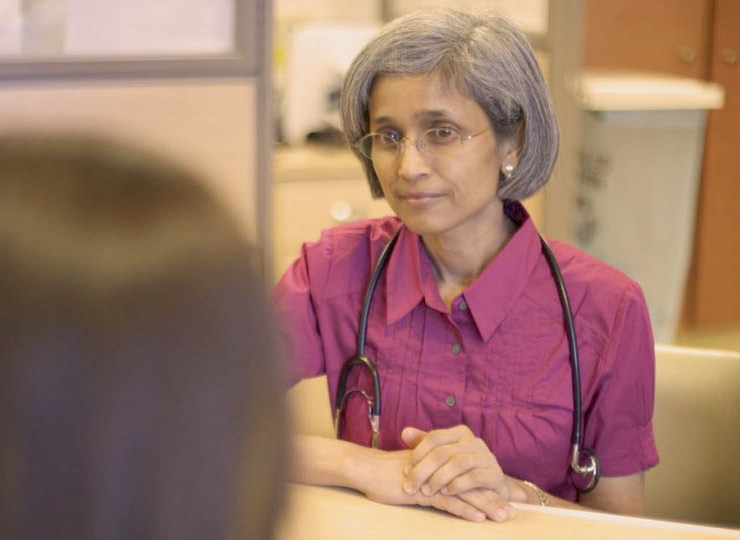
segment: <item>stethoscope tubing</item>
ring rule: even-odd
[[[361,310],[357,334],[356,354],[345,363],[340,373],[335,400],[336,419],[337,425],[336,430],[338,434],[340,414],[343,408],[343,403],[346,391],[346,381],[351,368],[359,364],[364,366],[370,371],[373,387],[373,396],[370,407],[370,416],[379,419],[382,407],[380,386],[377,370],[373,362],[365,356],[365,347],[370,305],[377,282],[384,269],[391,252],[397,240],[402,227],[399,227],[393,234],[382,250],[379,256],[367,285]]]
[[[562,309],[570,359],[573,395],[573,425],[571,439],[571,452],[569,465],[572,471],[585,478],[591,477],[585,488],[575,486],[582,494],[590,491],[597,485],[600,475],[599,459],[592,450],[582,447],[582,424],[583,420],[580,367],[575,326],[571,307],[563,276],[553,252],[544,237],[539,235],[541,246],[552,275],[555,282]],[[380,378],[373,362],[365,356],[368,317],[374,291],[403,226],[401,226],[393,234],[382,250],[373,269],[365,291],[357,332],[356,354],[345,363],[340,372],[335,399],[335,431],[338,439],[340,434],[343,405],[346,394],[346,380],[353,366],[362,365],[370,371],[373,388],[373,397],[369,401],[369,416],[373,432],[373,446],[377,447],[379,440],[381,400]],[[581,454],[586,454],[588,465],[581,465]]]
[[[589,492],[595,487],[599,477],[598,457],[591,449],[582,449],[582,425],[583,419],[580,368],[580,362],[577,344],[577,339],[570,301],[562,274],[553,252],[545,238],[539,235],[541,245],[555,282],[563,313],[566,334],[568,342],[570,358],[574,407],[573,412],[573,425],[571,439],[571,451],[570,466],[573,471],[582,476],[592,475],[589,483],[585,488],[578,490],[584,493]],[[581,450],[588,454],[589,464],[585,466],[580,465]]]

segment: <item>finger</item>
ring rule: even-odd
[[[415,464],[410,461],[404,469],[406,477],[403,484],[404,490],[408,493],[415,493],[427,483],[430,477],[443,467],[455,456],[459,454],[465,455],[467,452],[458,445],[444,445],[446,446],[437,447],[432,450],[419,462]],[[428,496],[433,494],[446,483],[438,483],[432,491],[428,485],[423,493]],[[454,474],[448,473],[453,475],[449,478],[454,478]]]
[[[444,478],[440,477],[439,482],[447,482],[442,486],[438,487],[445,495],[457,495],[473,489],[489,489],[497,492],[507,500],[511,500],[511,492],[510,487],[506,482],[506,477],[494,457],[493,460],[487,459],[485,465],[475,466],[468,471],[451,478]],[[434,474],[427,483],[437,488],[437,479]]]
[[[458,495],[457,498],[467,503],[486,515],[490,519],[497,522],[503,522],[516,518],[516,511],[512,505],[508,503],[506,499],[499,494],[491,490],[472,490]]]
[[[425,506],[430,506],[470,521],[479,522],[484,521],[487,517],[485,513],[477,508],[473,505],[457,497],[452,497],[439,494],[430,497],[420,496],[416,503]]]
[[[422,460],[427,454],[439,446],[453,444],[466,439],[470,439],[475,437],[468,427],[464,425],[460,425],[452,428],[434,430],[427,433],[422,439],[414,448],[410,460],[413,465]]]
[[[442,465],[435,470],[431,471],[428,477],[421,485],[420,490],[426,495],[431,495],[446,487],[452,482],[461,477],[467,477],[466,485],[471,485],[473,477],[478,477],[479,465],[482,465],[475,454],[463,453],[455,453]],[[425,472],[424,468],[427,462],[427,458],[424,460],[413,469],[409,475],[409,478],[417,478],[411,475],[415,473],[421,474]],[[454,493],[445,491],[444,495],[454,495],[466,490],[460,490]],[[474,487],[483,487],[481,486],[472,485],[468,490]]]
[[[409,462],[410,467],[405,467],[406,480],[404,488],[409,493],[413,493],[420,488],[425,495],[431,495],[435,493],[457,477],[475,468],[491,468],[495,470],[499,468],[495,458],[480,439],[474,438],[461,442],[435,447],[419,462],[415,464]],[[480,486],[468,486],[467,490],[473,487],[489,487],[487,483]],[[493,481],[501,481],[498,476]]]
[[[403,441],[407,447],[412,449],[416,447],[423,439],[427,432],[417,428],[411,427],[407,427],[402,430],[401,436]]]

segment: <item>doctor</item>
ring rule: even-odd
[[[382,503],[430,505],[470,520],[506,521],[516,516],[510,501],[569,506],[578,504],[613,512],[639,514],[643,506],[643,472],[658,462],[652,428],[654,365],[652,333],[640,286],[614,269],[561,242],[551,244],[570,296],[579,350],[584,444],[600,456],[601,482],[589,493],[580,493],[569,469],[574,406],[568,345],[558,293],[534,224],[519,201],[531,196],[548,181],[557,153],[558,131],[546,85],[526,36],[506,20],[495,15],[444,10],[410,14],[389,24],[357,55],[346,76],[341,95],[341,113],[346,136],[365,169],[373,195],[387,199],[396,216],[345,225],[324,232],[317,243],[308,243],[276,287],[274,301],[296,380],[326,373],[333,404],[342,365],[355,354],[359,316],[370,273],[389,238],[398,230],[398,240],[379,278],[368,315],[366,354],[377,368],[383,407],[378,449],[371,448],[367,401],[372,399],[372,381],[367,368],[350,372],[340,440],[297,435],[296,481],[353,488]]]

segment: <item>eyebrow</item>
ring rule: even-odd
[[[451,110],[443,109],[425,109],[413,115],[415,120],[432,120],[452,116]],[[395,120],[390,116],[382,116],[375,118],[371,118],[370,121],[377,124],[386,124],[391,123]]]

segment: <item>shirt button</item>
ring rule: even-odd
[[[468,309],[468,305],[466,301],[465,302],[464,300],[459,303],[459,309],[462,311],[464,311]]]
[[[452,407],[455,406],[456,402],[455,396],[449,395],[445,398],[445,403],[448,407]]]
[[[451,346],[451,350],[453,354],[457,354],[461,351],[462,347],[461,347],[460,343],[453,343]]]

